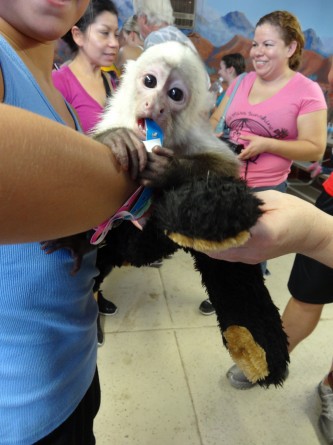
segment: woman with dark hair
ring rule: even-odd
[[[316,161],[322,158],[326,145],[327,107],[323,93],[317,83],[307,78],[297,71],[300,65],[304,41],[304,36],[297,18],[287,11],[275,11],[261,18],[256,25],[250,56],[254,69],[243,78],[226,112],[226,122],[230,130],[230,139],[234,144],[244,146],[238,157],[242,162],[241,175],[251,188],[276,188],[283,192],[286,188],[286,181],[293,160]],[[236,83],[235,80],[228,89],[220,105],[210,118],[211,124],[215,128],[223,114]]]
[[[245,59],[242,54],[238,53],[231,53],[225,55],[221,58],[220,65],[220,69],[218,70],[218,74],[223,80],[226,84],[228,88],[235,78],[246,71],[246,66]],[[216,103],[216,108],[220,104],[226,92],[225,89],[217,98]]]
[[[327,106],[320,86],[297,71],[301,62],[304,39],[300,24],[296,17],[288,11],[274,11],[260,18],[256,26],[250,56],[255,69],[243,78],[226,113],[226,122],[230,130],[230,141],[242,149],[237,157],[242,161],[241,176],[254,191],[273,189],[284,192],[288,186],[286,182],[293,160],[306,161],[317,161],[321,159],[326,147],[327,119]],[[254,384],[249,381],[235,364],[227,373],[230,384],[239,389],[251,388]],[[223,114],[236,82],[233,81],[220,105],[210,118],[214,129]],[[285,331],[289,334],[284,322]]]
[[[111,0],[92,0],[83,16],[63,38],[72,50],[74,57],[68,64],[64,65],[58,70],[53,72],[53,80],[56,87],[62,94],[66,100],[76,110],[84,132],[88,133],[97,123],[104,108],[107,97],[111,95],[114,85],[109,74],[102,71],[100,67],[112,65],[117,58],[119,49],[118,11]]]
[[[91,0],[82,18],[67,32],[63,39],[69,46],[74,56],[72,60],[58,70],[53,72],[53,81],[56,87],[62,94],[66,100],[77,112],[83,131],[87,134],[96,125],[103,111],[107,98],[111,95],[115,85],[110,74],[101,70],[101,66],[111,66],[118,56],[119,46],[118,11],[111,0]],[[111,301],[105,299],[99,287],[94,289],[100,313],[104,315],[115,315],[118,307]],[[104,335],[98,317],[98,342],[101,346],[104,341]]]

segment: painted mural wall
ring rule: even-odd
[[[206,64],[207,69],[213,81],[216,77],[221,57],[225,54],[239,51],[247,60],[247,71],[252,69],[249,53],[255,25],[259,18],[265,14],[278,9],[288,10],[297,16],[301,24],[306,41],[302,64],[300,68],[301,72],[319,83],[328,99],[329,105],[333,106],[332,94],[328,90],[327,76],[330,66],[330,57],[333,53],[333,0],[302,0],[266,0],[262,3],[255,0],[197,0],[195,25],[193,31],[189,35]],[[132,0],[115,0],[122,21],[133,14]]]

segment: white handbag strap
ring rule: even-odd
[[[224,118],[226,117],[227,111],[235,95],[242,80],[245,76],[248,73],[242,73],[242,74],[238,76],[237,81],[233,90],[229,98],[226,106],[224,112]]]

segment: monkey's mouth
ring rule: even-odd
[[[137,121],[137,123],[138,129],[140,133],[140,137],[144,140],[146,139],[146,122],[145,118],[139,118]]]
[[[138,130],[141,134],[142,140],[146,141],[149,140],[149,141],[154,140],[159,141],[159,145],[163,143],[163,131],[161,127],[157,124],[157,122],[152,119],[148,117],[144,117],[146,118],[139,118],[137,121]]]

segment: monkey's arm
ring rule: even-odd
[[[129,221],[124,221],[118,226],[109,231],[104,241],[106,246],[102,248],[103,254],[103,268],[106,263],[113,267],[117,266],[120,267],[125,263],[129,263],[137,267],[143,266],[162,258],[175,252],[179,247],[163,233],[157,225],[154,215],[151,216],[142,230],[139,229]]]

